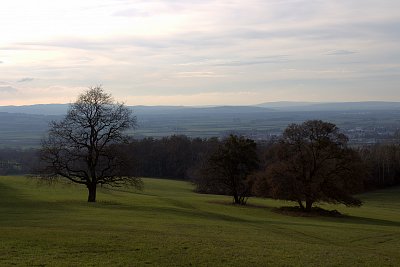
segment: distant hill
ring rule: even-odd
[[[207,107],[173,106],[131,106],[131,107],[137,115],[141,115],[162,114],[166,115],[169,114],[173,115],[184,114],[198,115],[205,114],[244,114],[265,112],[274,111],[274,109],[255,106],[223,106]]]
[[[28,147],[35,146],[39,144],[42,137],[44,137],[48,128],[49,122],[53,120],[57,120],[61,118],[61,116],[17,113],[0,112],[0,147]]]
[[[14,106],[0,106],[0,112],[17,113],[31,114],[42,115],[60,115],[65,114],[67,110],[69,105],[67,104],[38,104],[34,105]]]
[[[267,108],[270,108],[281,111],[355,111],[357,110],[361,111],[384,110],[400,110],[400,102],[371,101],[364,102],[334,102],[324,103],[302,102],[271,102],[263,103],[256,106]]]
[[[204,114],[221,113],[226,114],[233,113],[231,114],[244,113],[255,113],[260,112],[273,111],[273,109],[256,106],[224,106],[202,107],[180,106],[142,106],[129,106],[129,108],[133,109],[136,114],[144,115],[145,114],[178,114],[183,112],[193,114]],[[15,106],[0,106],[0,112],[15,113],[29,114],[42,115],[63,115],[67,112],[69,104],[39,104],[35,105]]]
[[[326,103],[304,102],[298,102],[283,101],[279,102],[268,102],[251,106],[208,106],[204,107],[200,106],[145,106],[141,105],[137,106],[129,106],[138,115],[143,115],[162,114],[166,115],[171,114],[175,115],[180,114],[189,114],[193,115],[210,114],[242,114],[261,113],[277,111],[364,111],[393,110],[400,110],[400,102],[369,101],[365,102],[334,102]],[[0,112],[17,113],[40,115],[62,115],[66,114],[69,104],[38,104],[36,105],[14,106],[0,106]]]
[[[315,104],[319,104],[318,103],[310,102],[303,102],[285,101],[278,101],[276,102],[267,102],[256,105],[255,106],[266,108],[279,109],[293,107],[300,107],[307,106]]]

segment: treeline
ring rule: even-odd
[[[150,138],[146,138],[139,140],[132,140],[129,144],[119,145],[118,150],[128,157],[128,161],[131,169],[136,176],[144,177],[167,178],[185,180],[190,180],[190,173],[200,161],[207,157],[218,145],[221,142],[216,138],[203,139],[199,138],[192,138],[182,135],[175,135],[168,137],[164,137],[160,139]]]
[[[400,185],[400,143],[395,144],[379,144],[371,146],[367,146],[359,148],[357,150],[365,165],[367,169],[367,177],[365,177],[365,184],[367,187],[367,189],[379,188],[397,185]]]
[[[34,149],[26,149],[4,148],[0,148],[0,175],[9,175],[26,174],[30,173],[34,170],[38,163],[38,150]]]
[[[193,174],[216,149],[223,142],[217,138],[191,138],[181,135],[173,135],[175,136],[165,137],[160,139],[150,138],[146,138],[139,140],[133,140],[127,144],[117,146],[118,150],[128,158],[129,167],[134,174],[141,177],[149,177],[188,180],[193,178]],[[358,154],[364,163],[367,170],[367,174],[364,181],[364,189],[370,189],[381,188],[391,186],[400,185],[400,144],[377,144],[373,145],[353,148]],[[38,162],[38,154],[36,149],[28,149],[0,148],[0,175],[6,175],[29,174],[34,170]],[[259,158],[259,166],[264,167],[270,163],[274,152],[270,149],[275,143],[257,142],[257,154]]]

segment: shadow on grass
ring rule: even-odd
[[[223,205],[235,206],[245,208],[250,208],[263,209],[280,214],[284,216],[293,217],[299,217],[303,218],[310,219],[310,223],[290,222],[285,221],[279,222],[279,224],[296,225],[311,226],[315,225],[311,221],[324,219],[322,220],[335,223],[358,224],[368,225],[383,226],[390,226],[400,227],[400,222],[367,217],[354,216],[346,214],[341,214],[335,210],[331,211],[318,208],[318,212],[309,214],[310,213],[299,212],[299,208],[294,206],[292,207],[284,207],[278,208],[269,206],[261,205],[250,204],[244,205],[235,205],[231,202],[223,201],[209,201],[208,203]],[[284,212],[288,210],[290,212]]]
[[[207,201],[207,203],[223,205],[235,207],[251,208],[264,209],[272,209],[272,207],[263,205],[260,205],[248,203],[244,205],[240,205],[236,204],[232,201],[228,202],[229,201],[219,200],[210,200],[212,201]]]
[[[182,217],[186,217],[189,219],[200,219],[219,220],[233,222],[252,222],[254,221],[244,219],[239,217],[218,213],[201,210],[179,204],[178,205],[174,199],[165,203],[171,202],[169,203],[174,204],[175,207],[155,206],[131,206],[122,204],[112,203],[104,203],[99,202],[97,207],[107,209],[116,209],[130,211],[139,212],[143,212],[147,214],[156,214],[160,216],[160,218],[175,217],[177,216]]]
[[[373,218],[366,217],[352,216],[348,215],[340,219],[334,221],[340,223],[362,224],[366,225],[383,226],[391,226],[400,227],[400,222]]]
[[[302,212],[299,207],[282,207],[280,208],[272,208],[271,210],[275,212],[286,216],[299,217],[307,217],[311,219],[315,218],[316,219],[322,219],[326,221],[337,223],[356,224],[382,226],[393,226],[400,227],[400,222],[396,221],[385,220],[376,218],[364,217],[350,215],[341,213],[336,210],[327,210],[317,207],[313,208],[313,212],[310,213]]]
[[[144,192],[143,190],[133,189],[135,188],[113,187],[98,187],[98,191],[104,194],[110,195],[115,196],[113,195],[118,195],[118,193],[124,193],[141,195],[148,196],[152,196],[157,197],[157,195]]]
[[[17,189],[9,186],[3,183],[0,183],[0,217],[3,219],[0,221],[13,221],[16,223],[23,223],[24,220],[32,220],[40,217],[45,213],[47,217],[50,212],[52,217],[65,214],[70,209],[66,206],[57,202],[52,202],[42,201],[35,199],[30,199],[29,195],[23,193],[23,191]]]
[[[69,211],[71,211],[75,208],[86,207],[108,210],[121,210],[138,212],[142,212],[153,216],[160,216],[160,218],[186,217],[190,219],[217,220],[231,222],[258,224],[270,224],[277,224],[300,225],[311,226],[315,225],[315,220],[322,220],[334,223],[359,224],[377,226],[389,226],[400,227],[400,222],[375,218],[352,216],[348,215],[341,217],[332,217],[316,216],[302,219],[301,221],[283,221],[269,220],[268,217],[263,218],[255,217],[254,220],[250,218],[240,218],[241,214],[227,214],[199,209],[189,203],[171,198],[160,197],[167,206],[141,205],[131,205],[120,203],[116,201],[100,201],[96,203],[88,203],[83,200],[70,200],[51,202],[34,199],[28,194],[24,194],[23,190],[19,190],[4,183],[0,183],[0,217],[3,221],[23,223],[24,219],[29,220],[39,218],[50,215],[59,217],[68,216]],[[239,208],[248,208],[265,209],[272,212],[275,207],[264,206],[260,205],[249,204],[244,206],[240,205]],[[208,203],[223,205],[227,205],[234,207],[231,202],[221,201],[209,201]],[[137,192],[127,191],[131,194]],[[328,225],[325,227],[332,227]]]
[[[333,219],[329,221],[341,223],[363,224],[365,225],[388,226],[400,226],[400,222],[380,219],[367,217],[354,216],[340,213],[336,210],[328,210],[317,207],[314,207],[312,213],[302,212],[299,207],[282,207],[280,208],[272,208],[273,211],[281,214],[286,215],[298,217],[309,217],[324,218]]]
[[[339,211],[335,210],[329,210],[318,207],[312,207],[312,209],[311,210],[307,212],[297,206],[282,206],[284,207],[274,208],[271,210],[277,213],[291,216],[296,217],[325,217],[342,218],[347,216],[342,214]]]

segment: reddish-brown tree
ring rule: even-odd
[[[273,147],[273,157],[264,174],[256,177],[254,184],[254,192],[261,196],[270,196],[277,199],[296,201],[304,211],[311,211],[312,205],[317,202],[342,203],[349,206],[361,206],[361,201],[350,195],[361,190],[364,172],[361,161],[356,151],[347,147],[348,138],[340,132],[336,125],[318,120],[311,120],[299,125],[293,124],[287,127],[279,143]]]

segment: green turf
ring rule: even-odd
[[[190,184],[178,181],[145,179],[145,191],[99,189],[98,203],[85,203],[86,189],[79,186],[61,184],[49,186],[40,186],[24,177],[0,177],[0,266],[214,266],[400,266],[400,188],[369,193],[361,196],[366,203],[359,209],[340,206],[324,206],[325,208],[336,209],[350,216],[345,218],[307,217],[292,217],[273,213],[271,208],[289,203],[259,199],[250,199],[249,203],[255,206],[239,207],[230,205],[230,198],[222,196],[201,195],[193,193]]]

